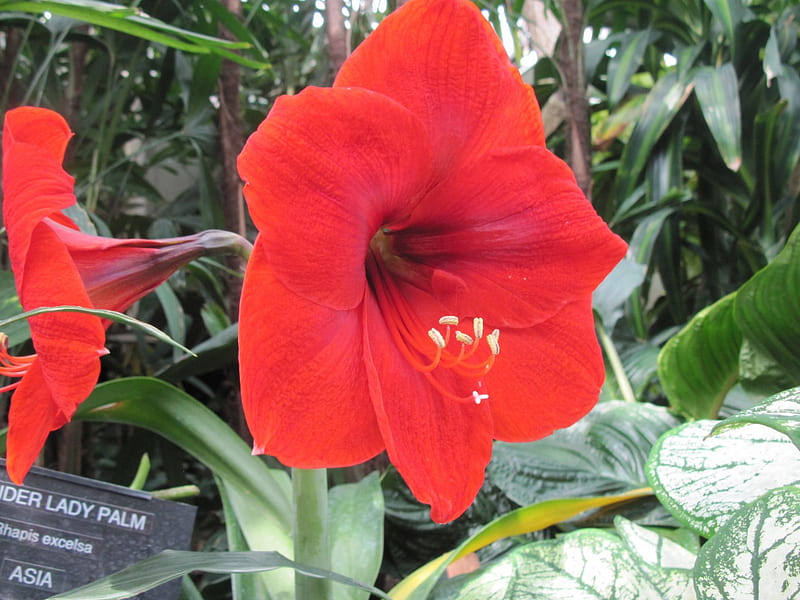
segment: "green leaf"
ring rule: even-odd
[[[186,326],[184,310],[177,296],[168,282],[166,281],[158,286],[155,291],[164,312],[166,318],[168,330],[172,339],[182,345],[186,339]],[[173,356],[173,360],[178,360],[180,355],[175,347]]]
[[[664,596],[632,562],[630,554],[618,536],[610,532],[596,529],[582,529],[554,540],[532,543],[515,550],[502,559],[479,571],[445,585],[444,590],[433,596],[437,600],[448,598],[462,600],[552,600],[558,598],[578,600],[664,600]]]
[[[347,577],[325,570],[298,564],[275,552],[216,552],[212,553],[166,550],[112,575],[72,591],[52,596],[52,600],[121,600],[150,589],[195,570],[216,573],[248,573],[285,568],[289,568],[308,576],[320,578],[327,578],[339,583],[360,588],[387,600],[389,596],[374,587],[364,585]]]
[[[0,330],[4,330],[10,325],[41,314],[64,312],[74,312],[88,314],[129,326],[183,351],[189,355],[193,355],[192,351],[182,345],[157,328],[150,324],[116,311],[100,309],[94,309],[78,306],[63,305],[65,306],[44,307],[31,310],[0,321]]]
[[[77,408],[74,418],[85,421],[125,423],[151,430],[179,446],[205,464],[232,489],[259,501],[262,522],[272,523],[276,538],[287,537],[291,529],[291,512],[288,476],[284,472],[270,469],[257,457],[253,456],[245,443],[222,421],[211,411],[189,395],[165,382],[146,376],[119,379],[98,385],[90,397]]]
[[[751,424],[758,424],[766,426],[784,434],[800,449],[800,388],[794,388],[774,395],[763,402],[722,421],[715,426],[710,435],[717,435],[725,431]]]
[[[622,45],[618,48],[613,58],[608,63],[608,76],[607,93],[609,105],[613,108],[621,101],[630,85],[634,75],[641,64],[647,47],[650,42],[652,32],[649,29],[628,34],[624,37]]]
[[[332,570],[362,582],[373,582],[377,578],[383,557],[383,535],[384,509],[383,496],[377,472],[372,473],[357,483],[338,485],[329,490],[330,523]],[[369,592],[352,587],[337,586],[333,590],[334,600],[367,600]]]
[[[290,594],[294,590],[293,577],[286,577],[290,572],[274,571],[270,572],[231,573],[231,587],[233,600],[248,600],[253,598],[274,599],[280,591]],[[228,545],[228,550],[235,552],[245,552],[251,550],[245,532],[248,523],[254,523],[243,520],[241,522],[237,515],[243,516],[241,512],[236,510],[223,480],[217,477],[216,481],[222,502],[226,533]],[[268,576],[283,575],[283,581],[273,581],[271,587],[268,583]],[[270,594],[271,589],[276,594]]]
[[[235,361],[238,350],[238,323],[235,323],[192,348],[193,356],[185,356],[170,365],[158,374],[159,378],[175,383],[191,377],[217,370]]]
[[[677,543],[651,530],[638,525],[618,515],[614,521],[617,531],[637,566],[661,593],[664,600],[690,600],[695,598],[692,571],[697,556]]]
[[[588,415],[569,428],[557,431],[543,440],[522,444],[496,443],[492,460],[487,469],[487,478],[513,501],[523,506],[547,499],[605,494],[646,486],[644,466],[652,447],[663,433],[677,425],[678,421],[663,408],[647,404],[612,401],[600,404]]]
[[[643,111],[622,154],[616,180],[616,195],[619,202],[624,202],[635,190],[638,179],[648,160],[654,146],[685,102],[692,90],[694,84],[689,77],[678,77],[677,72],[671,72],[659,79],[650,91]]]
[[[25,341],[30,338],[30,331],[26,320],[11,322],[7,320],[21,313],[22,311],[17,294],[13,273],[6,271],[0,271],[0,322],[7,323],[0,327],[1,332],[8,336],[8,343],[9,347],[15,346]]]
[[[732,46],[735,41],[735,28],[742,19],[745,13],[741,0],[705,0],[706,5],[720,25],[728,41]]]
[[[400,582],[391,591],[392,600],[425,600],[450,563],[503,538],[539,530],[566,520],[588,510],[612,505],[649,495],[651,490],[645,488],[611,496],[550,500],[515,510],[502,516],[483,527],[466,540],[457,548],[424,565]]]
[[[800,489],[793,486],[773,490],[740,510],[701,548],[695,568],[695,582],[698,598],[702,600],[715,600],[719,598],[742,600],[773,600],[797,598],[800,585]]]
[[[681,331],[670,339],[660,352],[658,362],[659,377],[665,393],[673,409],[691,418],[711,418],[716,417],[727,392],[737,382],[739,353],[743,337],[733,317],[735,294],[731,294],[700,311]]]
[[[737,292],[734,304],[734,316],[742,332],[755,347],[766,354],[785,369],[795,383],[800,383],[800,227],[797,227],[779,254],[765,267],[748,280]]]
[[[784,435],[765,427],[736,429],[711,437],[710,433],[717,421],[699,421],[681,426],[665,434],[654,447],[647,465],[648,478],[660,502],[679,520],[709,538],[740,508],[771,489],[800,482],[800,452]]]
[[[741,115],[737,75],[731,62],[715,67],[704,67],[695,71],[694,78],[696,95],[706,122],[722,157],[729,169],[737,172],[742,162]]]
[[[595,290],[593,294],[593,308],[599,313],[602,323],[606,330],[613,331],[614,325],[623,315],[623,305],[631,294],[641,285],[644,280],[646,269],[645,264],[639,264],[627,258],[623,258],[607,276]]]

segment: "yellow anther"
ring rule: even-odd
[[[473,320],[473,329],[476,339],[479,339],[483,337],[484,327],[484,323],[483,318],[479,317],[475,317]]]
[[[460,331],[455,331],[455,337],[457,341],[468,346],[474,344],[474,339],[470,336]]]
[[[444,315],[439,320],[439,324],[444,325],[448,325],[457,326],[459,323],[459,318],[455,316],[449,315]]]
[[[428,335],[438,348],[442,349],[445,348],[446,344],[445,340],[441,333],[437,329],[433,328],[428,331]]]
[[[492,355],[496,356],[500,354],[499,335],[499,330],[495,330],[486,336],[486,340],[492,354]]]

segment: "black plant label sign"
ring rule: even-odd
[[[10,482],[4,468],[5,461],[0,460],[0,596],[4,600],[41,600],[98,579],[166,549],[188,550],[196,509],[192,505],[155,499],[148,493],[35,467],[31,469],[22,487]],[[176,580],[136,597],[142,600],[176,600],[180,593],[180,581]]]

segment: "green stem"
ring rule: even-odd
[[[331,566],[330,544],[328,526],[327,469],[302,469],[292,468],[292,480],[294,507],[294,560],[302,564],[330,570]],[[295,573],[295,600],[329,600],[332,596],[330,580],[310,577]]]
[[[624,400],[630,402],[637,402],[636,397],[629,380],[625,372],[624,367],[612,341],[601,324],[596,319],[596,330],[599,340],[614,374],[621,394]]]

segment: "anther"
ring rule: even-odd
[[[439,320],[439,324],[444,325],[448,325],[457,326],[459,323],[459,318],[455,316],[449,315],[444,315]]]
[[[475,317],[473,320],[473,329],[476,339],[479,339],[483,337],[484,327],[484,323],[483,318],[479,317]]]
[[[496,356],[500,354],[500,347],[498,338],[499,336],[499,330],[495,330],[486,336],[486,340],[492,354],[492,355]]]
[[[468,346],[474,344],[474,339],[470,336],[460,331],[455,331],[455,337],[457,341]]]
[[[432,328],[428,331],[428,335],[438,348],[443,349],[446,347],[446,342],[444,338],[441,333],[436,328]]]

